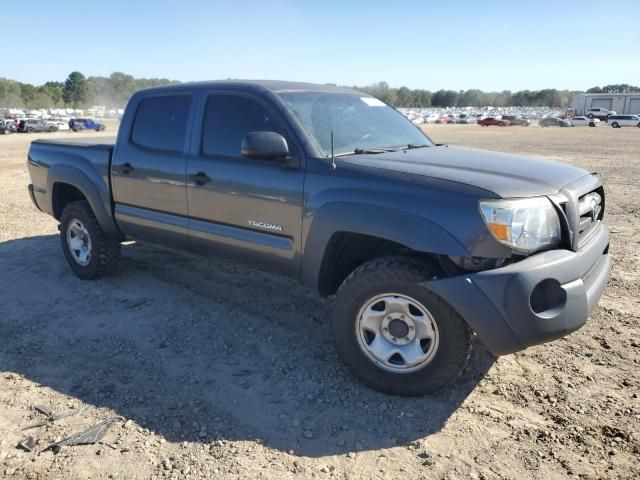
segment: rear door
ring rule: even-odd
[[[304,163],[300,148],[276,109],[263,99],[238,92],[203,92],[202,111],[198,113],[198,125],[187,167],[187,193],[190,223],[190,244],[196,253],[207,255],[255,269],[298,279],[303,189]],[[298,165],[293,167],[267,161],[253,160],[242,157],[240,152],[243,135],[252,131],[276,131],[284,136]]]
[[[123,233],[132,238],[180,249],[188,248],[188,227],[185,173],[188,142],[187,134],[190,130],[193,100],[190,92],[172,92],[164,94],[131,99],[129,107],[136,112],[122,124],[111,167],[111,175],[116,219]]]

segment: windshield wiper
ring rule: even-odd
[[[392,152],[397,151],[397,150],[389,148],[375,147],[370,148],[355,148],[353,151],[336,154],[335,157],[338,157],[351,155],[374,154],[378,154]]]
[[[376,154],[390,152],[396,151],[394,149],[378,147],[375,147],[371,148],[358,148],[354,149],[354,154]]]
[[[410,143],[409,145],[408,143],[404,149],[413,149],[420,148],[429,147],[429,145],[423,144],[414,144]]]

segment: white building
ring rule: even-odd
[[[614,111],[618,114],[640,114],[640,92],[635,93],[613,94],[596,94],[584,93],[575,95],[573,99],[572,107],[575,108],[577,115],[585,115],[590,108],[603,108]]]

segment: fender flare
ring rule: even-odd
[[[457,239],[439,226],[424,218],[388,207],[347,202],[335,202],[323,206],[312,215],[305,217],[305,222],[311,222],[303,241],[304,247],[301,266],[302,283],[318,292],[320,273],[329,242],[335,233],[343,232],[354,233],[372,236],[398,243],[416,251],[435,254],[458,256],[468,256],[469,252]]]
[[[92,180],[85,172],[73,166],[61,164],[55,164],[50,167],[47,180],[47,189],[50,193],[52,215],[54,206],[53,201],[54,188],[57,183],[62,183],[71,185],[79,190],[87,200],[98,222],[103,230],[110,236],[116,239],[122,239],[123,235],[118,228],[112,215],[110,205],[111,200],[110,193],[107,188],[103,188],[101,193],[98,186],[104,183],[96,170],[95,175],[99,177]]]

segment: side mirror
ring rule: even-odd
[[[285,138],[281,135],[272,131],[256,131],[247,133],[242,139],[241,148],[241,155],[246,158],[259,160],[278,161],[284,163],[289,155],[289,149]]]

